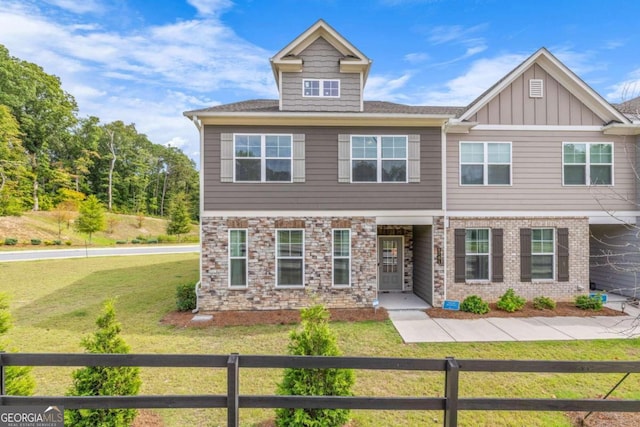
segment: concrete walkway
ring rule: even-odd
[[[502,318],[487,318],[471,320],[429,318],[423,310],[409,309],[388,309],[389,316],[405,343],[432,342],[540,341],[559,340],[622,339],[640,335],[640,308],[625,303],[625,316],[560,317]],[[610,298],[606,306],[620,311],[623,299]]]

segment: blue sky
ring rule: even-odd
[[[195,127],[182,115],[182,111],[254,98],[278,98],[268,59],[321,17],[374,61],[365,92],[365,100],[382,100],[419,105],[466,105],[540,47],[545,46],[611,103],[640,94],[640,39],[638,31],[640,1],[555,0],[523,1],[474,0],[462,1],[416,0],[17,0],[0,0],[0,42],[16,57],[39,64],[49,73],[59,76],[64,89],[76,97],[81,116],[96,115],[104,122],[116,120],[133,123],[155,143],[176,145],[198,162],[198,136]]]

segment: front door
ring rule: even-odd
[[[379,238],[378,261],[378,287],[379,291],[403,291],[403,264],[403,238],[398,236],[384,236]]]

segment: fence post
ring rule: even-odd
[[[228,357],[227,368],[227,381],[228,387],[227,396],[228,418],[228,427],[239,427],[239,353],[233,353]]]
[[[446,360],[445,383],[445,396],[446,400],[445,404],[444,423],[444,427],[453,427],[457,426],[458,398],[459,374],[459,363],[452,357],[447,357]]]

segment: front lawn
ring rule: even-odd
[[[0,263],[0,288],[11,296],[14,325],[8,336],[15,350],[23,352],[81,352],[80,338],[92,331],[103,301],[115,296],[118,319],[123,323],[123,335],[135,353],[285,354],[291,325],[259,325],[248,327],[186,329],[160,325],[159,320],[175,306],[175,287],[182,283],[195,283],[198,277],[198,254],[182,254]],[[403,344],[390,322],[332,323],[339,337],[339,344],[345,355],[433,358],[452,356],[459,358],[573,360],[637,360],[640,356],[640,339],[630,339],[570,342]],[[603,396],[622,375],[497,374],[461,373],[461,396],[544,397],[570,398]],[[442,396],[444,376],[439,373],[357,371],[355,391],[356,395],[395,396]],[[226,392],[226,372],[215,370],[147,368],[142,370],[144,394],[217,394]],[[459,419],[460,425],[487,426],[511,425],[544,426],[569,426],[570,422],[563,413],[505,412],[461,412]],[[353,411],[354,426],[407,425],[442,425],[442,414],[438,412]],[[213,426],[226,424],[226,412],[222,410],[157,410],[167,426]],[[277,370],[241,370],[241,394],[272,394],[282,374]],[[39,395],[64,394],[71,382],[70,369],[36,368],[35,372]],[[640,378],[632,374],[612,397],[640,399]],[[240,411],[241,425],[256,425],[273,417],[273,411],[245,409]]]

